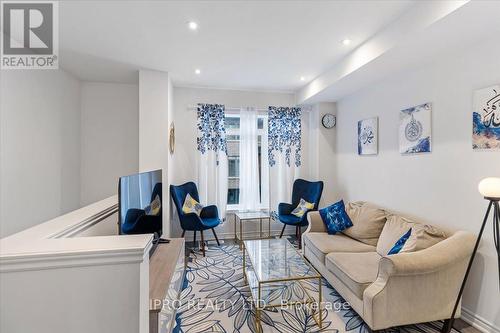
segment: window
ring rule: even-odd
[[[240,162],[240,138],[239,134],[240,126],[240,119],[239,114],[230,114],[226,113],[225,121],[227,145],[228,159],[228,210],[237,210],[239,203],[239,184],[240,176],[239,172]],[[268,190],[268,186],[263,182],[262,155],[263,153],[267,153],[267,148],[262,148],[263,136],[267,134],[264,124],[267,120],[267,115],[259,115],[257,119],[257,130],[258,157],[259,179],[259,184],[255,184],[259,187],[260,199],[262,204],[263,194]]]
[[[236,134],[230,134],[226,136],[227,141],[228,163],[228,205],[237,205],[239,202],[239,141],[240,137]],[[229,117],[231,118],[226,117],[226,123],[230,123],[229,127],[225,126],[228,133],[238,133],[239,127],[239,118]]]
[[[231,116],[225,118],[225,126],[226,130],[237,129],[239,129],[240,121],[240,120],[239,116]]]
[[[239,161],[238,157],[234,157],[234,156],[230,158],[229,158],[228,162],[229,172],[229,177],[231,177],[235,178],[239,177]]]

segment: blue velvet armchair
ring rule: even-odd
[[[203,207],[199,217],[196,213],[191,213],[185,214],[182,209],[187,194],[197,201],[200,202],[197,188],[195,183],[189,182],[178,186],[170,185],[170,193],[178,214],[181,226],[183,230],[182,235],[183,238],[186,230],[194,232],[194,243],[196,243],[196,232],[200,230],[201,236],[201,245],[203,256],[205,256],[204,237],[203,231],[206,230],[211,229],[218,244],[220,247],[220,244],[215,231],[214,228],[220,224],[217,207],[214,205]]]
[[[280,239],[282,237],[286,226],[289,225],[295,226],[296,230],[296,235],[299,241],[299,249],[301,246],[301,227],[308,225],[307,218],[307,213],[300,217],[290,214],[297,206],[302,198],[308,202],[313,203],[315,207],[311,210],[317,210],[321,197],[324,185],[322,181],[311,182],[301,179],[296,179],[293,185],[292,196],[292,203],[280,203],[278,207],[278,218],[280,222],[284,224],[283,228],[280,235]]]

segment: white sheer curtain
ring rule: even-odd
[[[270,204],[271,210],[275,210],[277,211],[279,203],[284,202],[291,203],[291,199],[293,183],[295,180],[301,176],[301,167],[293,164],[288,166],[286,162],[283,154],[279,154],[276,158],[276,164],[270,168]]]
[[[258,131],[257,124],[258,116],[257,111],[253,108],[242,108],[240,112],[240,152],[239,175],[239,186],[240,190],[239,199],[239,209],[247,211],[254,211],[258,209],[260,204],[259,181],[258,148]]]
[[[267,114],[263,119],[263,128],[261,134],[261,180],[262,184],[261,203],[261,207],[266,210],[269,210],[270,206],[270,190],[271,186],[270,179],[270,172],[268,154],[268,119]]]
[[[226,153],[217,153],[213,151],[208,151],[204,154],[198,154],[199,158],[198,179],[198,188],[201,204],[205,206],[214,204],[218,207],[219,215],[221,219],[225,218],[227,204],[228,182],[228,165]]]

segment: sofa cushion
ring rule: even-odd
[[[430,247],[447,238],[446,233],[440,229],[431,225],[415,224],[412,229],[411,235],[410,236],[402,248],[401,252],[413,252],[421,250]]]
[[[381,256],[376,252],[366,252],[364,253],[331,253],[326,256],[325,262],[327,269],[340,279],[358,298],[362,299],[364,290],[377,279],[379,263]]]
[[[364,202],[353,202],[346,205],[346,211],[350,218],[353,224],[353,226],[343,231],[344,234],[359,241],[369,245],[376,246],[385,223],[387,214],[386,211],[372,204]]]
[[[392,215],[388,217],[377,244],[377,251],[379,255],[383,256],[387,255],[396,242],[413,227],[416,223],[408,219],[396,215]]]
[[[446,233],[438,228],[430,225],[425,225],[397,215],[391,215],[388,218],[377,244],[377,252],[382,256],[387,255],[396,242],[411,228],[412,230],[411,235],[405,243],[401,251],[402,252],[412,252],[424,249],[436,244],[442,240],[446,239]]]
[[[374,252],[376,247],[365,244],[341,234],[331,235],[321,232],[310,232],[304,234],[303,237],[305,243],[320,261],[324,263],[326,255],[332,252]]]

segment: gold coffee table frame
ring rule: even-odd
[[[245,283],[249,285],[251,292],[252,300],[255,305],[256,328],[261,333],[261,311],[267,308],[283,307],[282,301],[278,304],[265,304],[262,298],[262,287],[268,285],[294,281],[298,282],[301,287],[304,290],[306,298],[302,301],[296,301],[286,302],[286,306],[317,304],[316,313],[311,314],[320,329],[322,328],[322,313],[321,309],[322,299],[322,285],[321,276],[312,265],[307,262],[287,239],[262,239],[260,240],[246,240],[242,242],[243,250],[243,275]],[[251,285],[247,276],[248,271],[246,267],[247,248],[256,245],[263,245],[265,248],[267,243],[267,250],[274,246],[277,250],[284,247],[286,253],[291,249],[296,252],[292,254],[293,259],[299,262],[299,268],[306,269],[314,273],[312,274],[303,276],[290,274],[292,276],[259,279],[259,275],[255,270],[256,259],[253,253],[248,253],[249,260],[254,272],[256,282],[256,286]],[[314,299],[300,281],[309,280],[314,280],[318,279],[318,303]],[[273,262],[273,267],[282,265],[287,266],[288,264],[286,255],[279,262]],[[255,298],[253,289],[257,288],[257,294]]]

